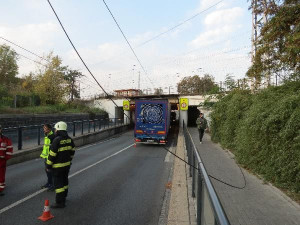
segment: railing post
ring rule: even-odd
[[[18,127],[18,150],[21,150],[22,148],[22,127]]]
[[[203,187],[202,185],[203,183],[200,171],[198,171],[198,179],[197,184],[198,188],[196,189],[198,189],[197,194],[197,225],[201,225],[202,214],[203,208],[202,210],[203,202],[202,204],[203,198]],[[200,168],[200,166],[197,167]],[[198,165],[200,164],[199,162]]]
[[[96,125],[96,119],[93,120],[94,125],[93,129],[94,127],[94,133],[95,131],[96,127],[95,129]]]
[[[73,121],[73,137],[75,137],[76,133],[76,123],[77,122]]]
[[[38,124],[37,128],[38,134],[38,145],[40,145],[40,126]]]
[[[196,169],[191,167],[189,168],[192,168],[192,196],[194,199],[195,195],[195,186],[196,180],[196,176],[195,172],[196,174]],[[193,163],[191,164],[195,167],[196,167],[195,158],[194,154],[193,153],[192,159]]]
[[[82,136],[83,135],[84,125],[84,120],[82,120],[82,124],[81,129],[82,127],[81,131]]]
[[[188,136],[189,143],[188,141],[188,146],[190,154],[189,156],[190,160],[190,164],[195,165],[194,164],[194,161],[193,164],[192,163],[193,158],[194,160],[194,156],[193,147],[190,139]],[[190,173],[190,177],[194,176],[192,174],[192,169],[193,169],[191,166],[189,171]]]
[[[101,123],[102,119],[99,119],[99,130],[101,130]]]
[[[88,133],[90,133],[90,119],[88,119]]]

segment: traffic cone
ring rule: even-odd
[[[45,222],[46,221],[50,220],[51,219],[55,217],[50,213],[49,204],[49,200],[45,200],[44,210],[42,216],[41,216],[37,218]]]
[[[136,148],[136,142],[134,142],[134,146],[132,147]]]

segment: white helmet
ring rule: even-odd
[[[67,131],[67,124],[65,122],[61,121],[59,122],[57,122],[54,127],[56,130],[60,130]]]

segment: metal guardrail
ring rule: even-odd
[[[190,133],[185,125],[183,120],[183,129],[185,140],[188,158],[188,163],[199,169],[197,170],[191,166],[190,167],[189,175],[192,177],[192,197],[196,197],[197,213],[197,225],[230,225],[229,221],[216,193],[214,187],[213,187],[205,168],[203,164],[197,149],[194,143]]]
[[[7,136],[12,139],[14,147],[20,150],[24,149],[24,144],[26,148],[33,147],[41,145],[41,141],[44,137],[43,124],[41,125],[35,125],[23,126],[15,127],[3,128],[3,133]],[[84,120],[73,121],[71,122],[67,122],[68,128],[67,130],[70,136],[72,135],[73,137],[85,134],[96,132],[100,130],[108,128],[126,124],[129,122],[127,118],[123,119],[117,118],[108,118],[106,119]],[[50,124],[53,125],[55,124]]]

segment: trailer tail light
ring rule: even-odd
[[[141,142],[141,140],[139,139],[135,139],[136,142]]]
[[[136,130],[136,133],[141,133],[142,135],[143,131],[141,130]]]
[[[166,132],[164,131],[158,131],[157,134],[166,134]]]
[[[160,140],[160,143],[166,143],[166,140]]]

